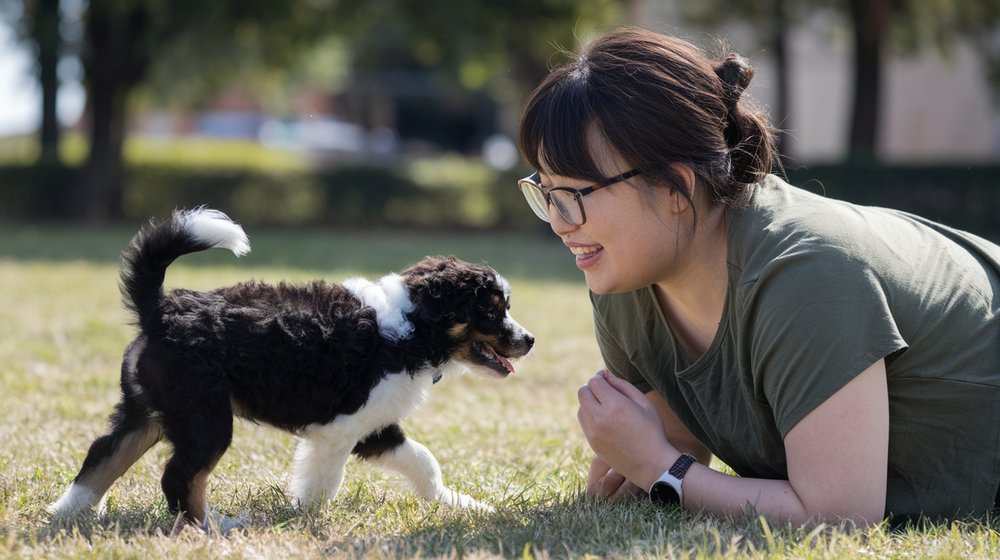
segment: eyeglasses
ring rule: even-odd
[[[582,225],[586,222],[586,216],[583,204],[582,198],[600,189],[626,180],[641,173],[637,168],[603,180],[583,189],[576,189],[568,187],[546,187],[540,184],[540,175],[537,171],[530,175],[518,181],[518,185],[534,213],[543,221],[550,222],[548,206],[553,204],[562,219],[571,225],[577,226]]]

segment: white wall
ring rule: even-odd
[[[882,160],[887,162],[1000,161],[1000,105],[991,96],[980,59],[967,45],[957,45],[947,58],[931,48],[914,57],[887,56],[883,66],[879,151]],[[803,162],[838,161],[846,152],[852,86],[850,38],[839,19],[832,15],[825,15],[789,31],[790,95],[790,120],[783,125],[793,135],[791,156]],[[638,25],[662,32],[675,34],[704,45],[713,43],[712,37],[725,37],[754,64],[756,75],[748,92],[759,104],[770,108],[775,105],[775,74],[770,55],[747,27],[738,25],[708,32],[684,25],[676,15],[675,0],[640,0],[635,3],[631,18]]]

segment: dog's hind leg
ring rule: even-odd
[[[364,459],[402,474],[413,486],[418,495],[427,500],[438,500],[454,506],[492,511],[491,507],[444,485],[441,471],[437,460],[425,446],[405,436],[399,424],[393,424],[371,434],[355,446],[353,453]]]
[[[47,508],[55,516],[69,516],[96,506],[100,509],[104,496],[114,481],[120,477],[151,447],[162,437],[162,431],[158,423],[150,418],[148,410],[142,402],[142,390],[135,381],[138,361],[146,345],[146,339],[140,336],[126,348],[121,371],[121,385],[123,397],[110,418],[111,431],[93,442],[89,449],[80,471],[62,497]]]
[[[200,527],[207,528],[209,507],[206,493],[208,476],[231,443],[233,428],[233,416],[227,393],[206,391],[180,409],[164,413],[162,421],[166,438],[173,444],[174,452],[165,467],[161,484],[170,511],[175,514],[182,513],[186,520]]]
[[[300,438],[296,449],[291,488],[292,493],[300,507],[311,507],[335,498],[343,482],[346,463],[351,453],[351,443],[344,443],[343,439],[334,437],[330,438],[315,434],[305,434]]]
[[[111,418],[112,427],[109,433],[100,437],[93,442],[89,449],[80,471],[60,499],[48,507],[50,513],[57,516],[69,516],[101,504],[106,493],[114,481],[121,477],[141,456],[161,438],[162,432],[158,424],[149,418],[145,412],[127,400],[118,404]]]

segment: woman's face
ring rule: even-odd
[[[656,283],[669,281],[678,272],[680,252],[685,244],[683,231],[690,227],[689,210],[685,199],[668,188],[656,186],[645,190],[645,177],[639,175],[624,182],[600,189],[583,198],[587,222],[578,226],[569,224],[550,206],[550,226],[574,255],[576,264],[584,273],[588,287],[595,293],[617,293],[635,290]],[[541,172],[541,182],[545,187],[562,186],[581,189],[594,183]],[[609,171],[610,176],[629,170],[624,162],[617,162]]]

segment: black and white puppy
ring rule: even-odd
[[[345,465],[351,453],[403,474],[421,497],[465,507],[486,507],[472,498],[444,486],[438,462],[426,447],[405,436],[398,422],[423,402],[440,376],[469,369],[500,378],[514,372],[510,360],[527,355],[534,342],[532,335],[509,316],[509,285],[494,269],[448,257],[428,257],[401,273],[387,275],[374,282],[355,277],[339,285],[318,281],[305,285],[245,283],[206,292],[179,289],[163,292],[166,267],[180,256],[214,247],[227,248],[238,256],[250,251],[244,230],[219,211],[201,208],[175,212],[170,220],[139,231],[123,254],[122,288],[124,304],[135,313],[140,333],[125,351],[121,371],[122,399],[111,416],[111,431],[94,441],[73,483],[49,511],[66,516],[101,504],[109,487],[152,446],[165,437],[174,448],[162,474],[162,488],[171,511],[198,525],[207,523],[206,480],[232,440],[234,416],[274,426],[298,435],[291,492],[303,507],[334,498],[343,480]]]

